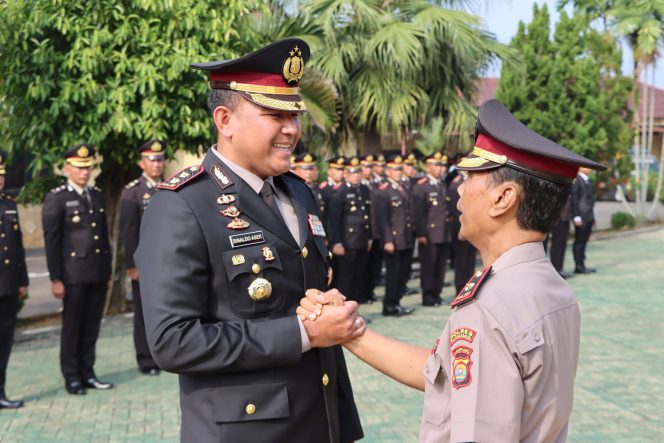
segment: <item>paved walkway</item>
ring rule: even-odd
[[[597,274],[573,277],[569,281],[576,292],[582,311],[581,359],[576,381],[576,394],[569,438],[570,442],[641,442],[664,441],[664,311],[664,228],[599,239],[590,243],[588,264],[599,269]],[[0,410],[0,442],[50,443],[57,442],[176,442],[178,438],[179,415],[176,376],[169,374],[153,377],[142,376],[135,368],[131,334],[131,318],[118,316],[105,322],[99,343],[97,370],[100,378],[117,383],[113,391],[91,392],[85,397],[70,396],[64,391],[58,368],[58,335],[51,333],[28,340],[23,335],[13,351],[8,373],[9,393],[13,397],[26,397],[26,407],[16,411]],[[349,355],[347,360],[366,436],[365,442],[417,442],[422,394],[398,385]],[[414,315],[404,318],[384,318],[379,315],[379,305],[362,307],[363,314],[373,320],[371,327],[382,333],[428,347],[432,345],[449,315],[449,308],[420,308],[418,295],[404,298],[404,305],[418,307]],[[445,297],[451,297],[450,287],[445,287]],[[568,255],[567,268],[573,263]]]

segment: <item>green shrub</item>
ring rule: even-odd
[[[51,175],[47,176],[40,176],[34,177],[24,185],[17,197],[17,203],[28,204],[41,204],[43,201],[47,193],[52,189],[60,185],[64,182],[63,178]]]
[[[630,229],[635,227],[636,221],[635,217],[625,212],[617,212],[611,215],[611,225],[613,229],[622,229],[626,227]]]

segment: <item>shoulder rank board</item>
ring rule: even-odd
[[[471,278],[451,303],[450,306],[452,308],[462,305],[467,302],[473,299],[478,289],[484,280],[491,270],[491,266],[487,266],[486,268],[480,271],[475,272]]]
[[[202,165],[196,165],[184,169],[176,174],[170,178],[161,183],[156,187],[159,189],[176,190],[200,175],[205,171]]]

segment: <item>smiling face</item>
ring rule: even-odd
[[[292,152],[301,134],[299,114],[260,107],[244,99],[239,99],[233,109],[221,105],[215,109],[213,114],[215,123],[218,130],[218,144],[217,149],[225,156],[235,163],[263,179],[285,173],[290,170]]]

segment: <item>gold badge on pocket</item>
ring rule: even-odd
[[[263,278],[257,278],[252,282],[248,288],[248,292],[251,299],[257,302],[260,302],[268,299],[272,292],[272,287],[271,283],[267,280]]]
[[[245,258],[242,254],[239,254],[232,256],[232,264],[235,266],[240,265],[245,263]]]
[[[234,230],[239,230],[248,228],[250,225],[250,223],[246,221],[239,218],[234,218],[227,226],[227,228]]]
[[[275,258],[270,248],[266,246],[262,248],[262,254],[266,262],[267,261],[273,261]]]

